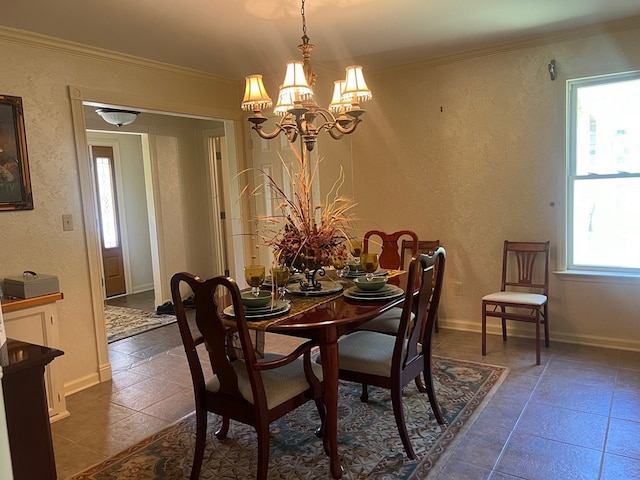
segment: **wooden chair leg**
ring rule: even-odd
[[[438,312],[436,312],[434,325],[434,329],[436,333],[439,333],[439,327],[438,316]]]
[[[419,375],[415,377],[415,383],[417,390],[421,393],[426,393],[427,391],[425,386],[420,375]]]
[[[325,428],[326,411],[324,403],[320,399],[316,399],[315,402],[319,415],[321,422],[321,424],[315,432],[317,437],[322,438],[324,434]]]
[[[368,402],[368,385],[363,383],[362,386],[362,392],[360,397],[361,401],[361,402],[366,403]]]
[[[544,309],[544,318],[545,338],[545,347],[549,347],[549,334],[548,313],[548,309],[547,304],[545,304]]]
[[[408,457],[413,460],[416,458],[414,451],[411,445],[404,418],[402,403],[402,389],[396,386],[391,389],[391,395],[393,410],[399,434]]]
[[[258,446],[258,462],[256,480],[266,480],[267,476],[269,459],[269,427],[267,423],[266,425],[262,425],[256,426]]]
[[[507,339],[506,320],[505,318],[501,318],[502,323],[502,327],[503,341],[506,341]],[[504,313],[505,313],[506,310],[504,306],[501,307],[501,312]]]
[[[207,412],[203,409],[196,409],[196,443],[195,445],[193,462],[190,477],[191,480],[198,480],[200,474],[204,453],[206,440],[207,420]]]
[[[222,440],[226,438],[228,432],[229,426],[229,418],[227,417],[223,417],[222,420],[222,424],[219,429],[215,432],[215,436],[220,440]]]
[[[483,301],[482,322],[482,355],[486,357],[486,306],[484,302]]]
[[[540,365],[540,313],[539,309],[536,313],[536,321],[535,325],[536,331],[536,365]]]
[[[423,373],[426,385],[426,390],[432,410],[437,421],[442,426],[445,422],[444,418],[442,415],[436,395],[433,379],[433,370],[431,358],[431,352],[426,352],[429,354],[424,356],[424,369]]]

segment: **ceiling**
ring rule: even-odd
[[[285,61],[301,58],[297,49],[302,33],[299,0],[4,0],[0,17],[0,25],[28,31],[114,51],[238,79],[253,73],[270,73],[284,71]],[[640,15],[640,0],[307,0],[305,9],[308,36],[316,47],[312,56],[314,62],[331,68],[356,63],[364,65],[366,70],[379,69],[551,33],[562,30]]]

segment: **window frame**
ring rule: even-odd
[[[566,230],[565,249],[566,273],[600,277],[605,276],[611,276],[633,278],[640,278],[640,268],[578,264],[574,260],[574,186],[577,180],[590,178],[595,181],[600,180],[635,178],[640,178],[640,173],[615,173],[603,175],[594,178],[590,175],[580,175],[576,173],[578,169],[577,158],[578,147],[577,140],[577,122],[578,118],[577,99],[579,88],[636,80],[640,80],[640,70],[609,74],[567,80],[567,90],[566,94],[567,104],[567,133],[567,159],[566,190],[566,203],[567,207],[565,225]],[[638,209],[640,214],[640,205]]]

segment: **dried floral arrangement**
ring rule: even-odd
[[[320,160],[313,161],[308,165],[305,157],[293,149],[295,160],[290,167],[280,156],[285,172],[284,182],[290,182],[290,193],[268,173],[261,171],[264,181],[253,193],[261,192],[275,200],[275,214],[271,216],[262,216],[258,218],[258,233],[262,245],[272,248],[276,262],[301,270],[305,268],[314,269],[321,266],[330,266],[335,258],[347,259],[349,250],[347,241],[355,220],[352,214],[353,202],[339,193],[346,179],[342,167],[337,179],[327,194],[324,204],[313,206],[312,187],[318,171]]]

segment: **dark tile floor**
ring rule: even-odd
[[[456,447],[440,471],[432,476],[438,480],[511,479],[540,480],[605,480],[640,479],[640,352],[630,352],[556,343],[543,351],[541,365],[536,367],[533,339],[510,338],[505,344],[499,336],[488,337],[488,356],[480,355],[480,334],[442,329],[434,339],[435,354],[510,367],[510,374]],[[193,404],[189,373],[175,324],[111,344],[109,348],[114,380],[67,397],[67,403],[71,416],[52,425],[59,478],[64,478],[112,455],[163,428],[191,411]],[[267,349],[275,351],[290,349],[297,340],[268,334]]]

